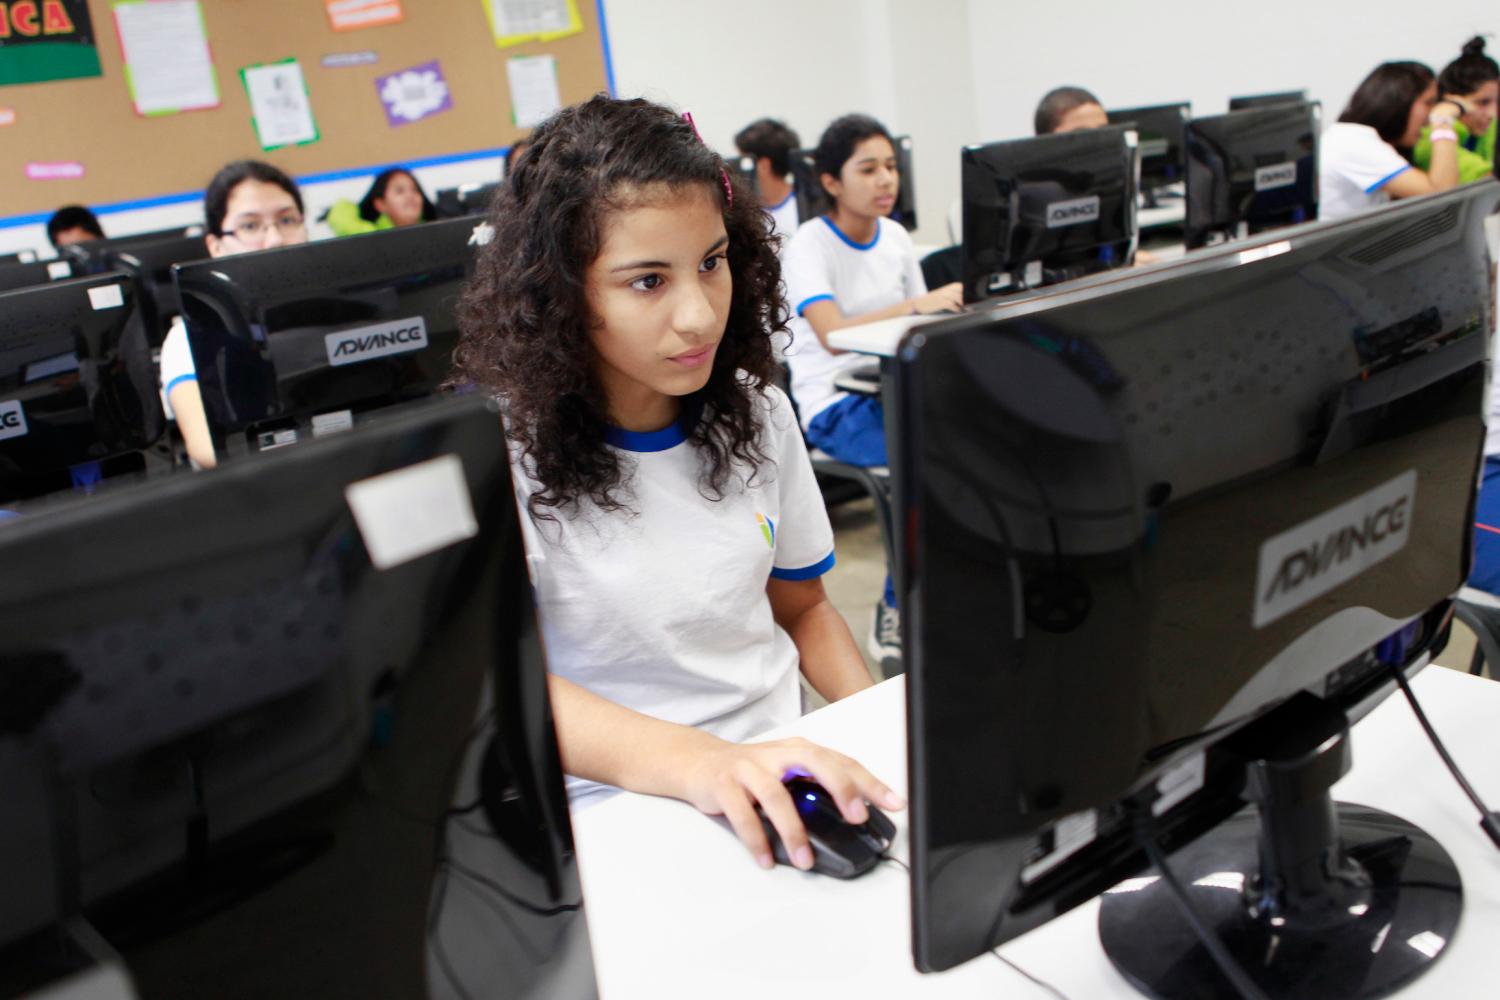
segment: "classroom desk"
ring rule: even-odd
[[[603,998],[824,997],[1045,998],[1046,992],[988,954],[945,973],[927,976],[915,972],[910,957],[908,873],[887,862],[849,883],[780,866],[759,870],[733,836],[683,802],[627,793],[573,815],[573,824],[598,980]],[[1500,929],[1500,855],[1479,830],[1473,809],[1439,761],[1398,691],[1353,728],[1354,767],[1334,790],[1339,800],[1381,807],[1417,823],[1442,842],[1464,875],[1464,914],[1449,950],[1426,975],[1396,995],[1401,998],[1495,996],[1494,938]],[[1434,666],[1422,671],[1412,683],[1429,717],[1479,793],[1493,806],[1500,798],[1500,684]],[[770,737],[800,735],[855,757],[899,790],[906,789],[904,686],[898,677],[805,717]],[[1097,942],[1097,899],[1000,948],[1006,958],[1074,1000],[1139,997],[1113,968]],[[908,860],[908,816],[893,812],[898,831],[892,855]]]
[[[1139,230],[1143,232],[1151,229],[1180,226],[1185,222],[1185,200],[1181,198],[1166,199],[1156,208],[1141,207],[1137,213],[1137,225]]]

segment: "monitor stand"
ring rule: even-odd
[[[1329,789],[1350,767],[1347,718],[1323,700],[1302,693],[1228,741],[1246,764],[1246,796],[1259,812],[1246,810],[1170,856],[1169,863],[1205,921],[1242,968],[1269,997],[1332,1000],[1383,996],[1422,974],[1451,942],[1463,906],[1460,874],[1441,845],[1415,825],[1377,809],[1333,802]],[[1155,998],[1232,997],[1236,995],[1182,914],[1170,889],[1154,867],[1145,878],[1123,883],[1103,896],[1099,919],[1100,940],[1110,960],[1135,988]]]

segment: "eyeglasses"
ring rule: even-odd
[[[223,235],[232,236],[244,243],[255,243],[263,241],[268,235],[273,224],[283,237],[294,236],[305,230],[305,220],[300,214],[289,213],[276,218],[273,223],[256,218],[247,219],[236,227],[223,229]]]

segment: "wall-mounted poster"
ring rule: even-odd
[[[263,149],[269,151],[292,145],[304,145],[319,140],[320,134],[313,117],[310,98],[300,65],[295,58],[277,62],[241,68],[240,75],[248,96],[258,139]]]
[[[0,86],[99,76],[102,72],[97,49],[97,40],[86,0],[0,0]]]

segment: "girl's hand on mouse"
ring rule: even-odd
[[[735,744],[716,740],[692,759],[683,772],[683,798],[708,815],[724,815],[757,862],[766,869],[776,864],[754,806],[758,803],[776,829],[793,864],[804,871],[813,865],[813,854],[800,818],[782,779],[790,772],[808,775],[828,790],[846,821],[863,824],[868,818],[867,800],[889,810],[903,809],[903,799],[853,759],[800,738],[765,743]]]
[[[929,314],[947,311],[960,312],[963,307],[963,287],[961,282],[952,282],[929,292],[913,300],[913,311],[918,314]]]

